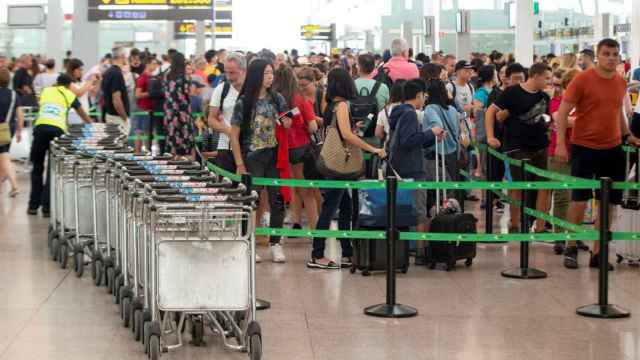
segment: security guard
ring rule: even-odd
[[[86,124],[92,122],[73,92],[68,89],[73,80],[67,74],[61,74],[57,79],[57,85],[45,88],[41,94],[39,104],[39,115],[34,125],[33,138],[30,157],[33,167],[31,177],[31,192],[27,213],[36,216],[38,208],[42,207],[42,213],[44,217],[49,217],[49,202],[50,178],[48,173],[44,186],[43,181],[44,163],[51,140],[64,134],[67,128],[68,111],[73,108]]]

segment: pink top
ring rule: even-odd
[[[399,56],[391,58],[383,67],[389,69],[389,76],[394,82],[400,79],[409,80],[415,79],[420,77],[417,65],[410,62],[404,58]]]
[[[305,99],[301,96],[296,94],[293,99],[293,107],[297,107],[301,113],[293,117],[291,127],[288,131],[289,148],[292,149],[304,146],[310,143],[310,135],[307,129],[308,127],[308,122],[315,120],[315,114],[313,108],[313,104],[311,100]]]
[[[555,156],[557,145],[557,125],[554,121],[551,128],[550,143],[548,150],[549,156]],[[562,97],[552,97],[549,107],[549,111],[552,115],[557,112],[560,106],[562,101]],[[565,143],[567,148],[567,152],[570,157],[571,145],[570,141],[572,129],[568,128],[566,130]],[[569,115],[573,117],[573,114]]]

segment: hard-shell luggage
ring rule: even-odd
[[[463,213],[461,206],[455,206],[455,201],[446,201],[446,191],[442,190],[442,198],[440,195],[440,191],[436,191],[436,211],[431,224],[429,232],[434,233],[476,233],[478,220],[471,214]],[[465,266],[471,266],[476,255],[476,242],[452,241],[429,241],[425,249],[425,264],[431,269],[435,269],[438,263],[446,264],[446,271],[454,270],[457,260],[465,260]],[[442,173],[442,181],[446,181],[446,168],[444,158],[440,159],[438,152],[438,144],[436,144],[436,181],[440,182],[439,169]]]
[[[353,242],[353,247],[354,255],[352,259],[353,263],[351,269],[351,273],[355,273],[357,270],[361,271],[363,276],[368,276],[374,271],[384,271],[387,267],[387,240],[371,240],[361,239]],[[405,273],[409,270],[409,245],[407,241],[397,241],[395,250],[396,254],[396,270]],[[386,228],[373,228],[359,227],[359,230],[367,230],[384,231]],[[399,228],[399,232],[404,232],[409,231],[409,228]]]

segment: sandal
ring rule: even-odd
[[[13,198],[16,197],[19,193],[20,195],[20,190],[18,189],[14,189],[9,192],[9,197]]]

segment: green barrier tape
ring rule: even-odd
[[[620,190],[640,190],[640,183],[631,183],[619,182],[615,182],[617,183],[613,183],[613,189]]]
[[[129,138],[127,139],[131,141],[138,140],[148,140],[149,138],[149,136],[145,135],[135,135],[127,137]],[[151,138],[154,140],[164,140],[165,138],[164,136],[156,135],[155,135]]]
[[[399,184],[399,189],[425,189],[430,190],[441,189],[475,190],[473,189],[484,190],[500,190],[504,189],[509,190],[542,190],[565,189],[592,189],[591,185],[586,183],[549,182],[491,182],[481,181],[459,182],[416,182],[404,181]]]
[[[560,241],[571,240],[569,241],[582,240],[587,241],[598,240],[598,233],[594,232],[593,234],[552,233],[511,234],[463,234],[441,233],[400,233],[400,240],[433,241],[462,241],[485,242],[507,242],[511,241],[522,242],[531,242]]]
[[[513,166],[522,166],[522,161],[520,160],[513,159],[503,154],[488,146],[484,146],[488,151],[488,153],[501,160],[505,161],[509,164]]]
[[[623,149],[625,152],[634,153],[637,151],[637,148],[632,146],[625,146],[627,145],[623,146]]]
[[[537,241],[549,241],[582,240],[587,241],[598,240],[598,234],[594,232],[589,234],[549,233],[537,234],[466,234],[402,232],[400,235],[400,240],[407,241],[415,240],[422,241],[462,241],[485,242],[495,242],[516,241],[520,242]],[[369,240],[386,240],[386,231],[365,231],[361,230],[353,231],[331,230],[310,230],[298,229],[298,230],[282,228],[277,229],[260,227],[256,229],[255,235],[260,236],[283,236],[295,238],[339,238]]]
[[[224,177],[232,181],[239,182],[241,181],[241,176],[238,175],[227,171],[226,170],[219,167],[210,162],[208,162],[208,169],[213,172],[220,176]]]
[[[565,182],[579,183],[588,186],[592,189],[600,188],[600,182],[596,180],[585,179],[571,176],[550,171],[541,169],[531,165],[525,165],[525,170],[541,177],[548,178],[556,181]]]
[[[260,178],[258,177],[253,180],[254,185],[259,186],[281,186],[305,188],[322,188],[345,189],[358,189],[362,190],[375,189],[384,189],[386,184],[382,181],[349,181],[327,180],[312,180],[290,179],[280,179]]]
[[[374,240],[386,239],[386,231],[365,231],[361,230],[355,231],[327,230],[311,230],[297,229],[299,230],[280,228],[281,229],[267,228],[256,228],[255,234],[259,236],[284,236],[296,238],[312,237],[331,238],[367,239]]]
[[[627,232],[613,232],[612,235],[612,240],[619,241],[636,241],[640,240],[640,233],[636,232],[631,232],[633,233]]]
[[[525,206],[525,213],[530,216],[544,220],[555,226],[577,233],[583,234],[592,232],[597,234],[597,232],[585,227],[574,224],[561,219]],[[521,202],[515,200],[507,195],[495,190],[491,191],[498,196],[502,201],[516,206],[520,206]],[[464,176],[472,178],[468,172],[461,170],[460,173]]]

